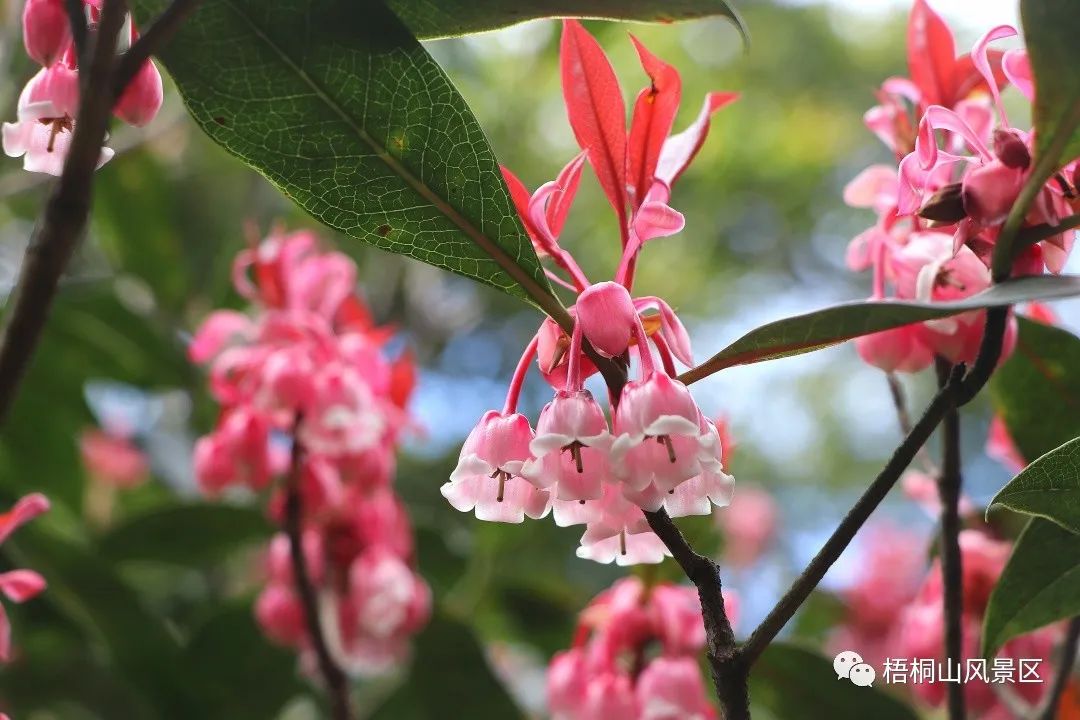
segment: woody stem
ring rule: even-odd
[[[322,627],[318,605],[317,593],[308,569],[302,541],[302,500],[299,487],[303,464],[303,447],[297,438],[301,420],[298,416],[294,425],[291,467],[286,486],[285,514],[283,528],[289,540],[291,570],[295,580],[295,588],[301,603],[308,637],[315,653],[318,669],[323,680],[331,707],[332,720],[352,720],[347,678],[330,653]]]
[[[942,426],[943,455],[941,472],[938,477],[938,488],[941,506],[940,550],[944,585],[945,659],[947,663],[963,663],[962,624],[963,599],[962,560],[959,544],[960,520],[958,509],[962,482],[960,444],[960,421],[958,409],[954,405],[945,415]],[[963,720],[965,716],[964,687],[958,683],[947,683],[947,705],[950,720]],[[936,363],[939,387],[946,388],[952,369],[952,364],[938,356]]]

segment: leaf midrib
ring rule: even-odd
[[[232,0],[224,0],[225,4],[307,85],[320,100],[345,122],[388,168],[462,231],[509,275],[522,286],[543,310],[553,317],[566,313],[561,304],[528,273],[501,247],[460,213],[446,200],[413,175],[411,171],[395,158],[362,127],[353,116],[334,100],[330,94],[299,65],[240,7]]]

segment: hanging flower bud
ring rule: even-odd
[[[147,60],[139,70],[117,102],[113,111],[116,116],[128,124],[138,127],[146,125],[156,116],[163,103],[163,88],[161,75],[153,61]]]
[[[623,285],[608,280],[593,285],[583,291],[579,297],[575,306],[578,320],[582,325],[584,336],[600,354],[606,357],[616,357],[623,354],[628,348],[637,322],[637,312],[630,294]]]
[[[1007,167],[1015,169],[1027,169],[1031,162],[1031,155],[1025,142],[1013,131],[1002,128],[996,128],[993,133],[993,151],[997,158]]]
[[[63,0],[27,0],[23,10],[22,23],[24,44],[28,55],[35,61],[48,68],[63,56],[72,40],[69,21]]]

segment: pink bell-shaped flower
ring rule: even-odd
[[[23,157],[24,170],[60,176],[72,138],[78,102],[78,78],[76,72],[62,63],[56,63],[52,67],[43,69],[31,79],[20,95],[17,107],[17,123],[3,123],[2,134],[3,151],[10,157]],[[99,168],[113,156],[113,150],[103,146],[97,163]]]
[[[542,412],[537,423],[536,436],[530,444],[530,452],[534,457],[525,463],[521,472],[522,476],[538,488],[552,491],[556,500],[581,501],[601,498],[603,479],[609,475],[608,453],[612,440],[602,409],[588,390],[573,391],[559,391]]]
[[[643,380],[628,382],[624,388],[614,419],[615,440],[612,446],[611,460],[615,476],[623,482],[625,490],[640,493],[653,485],[662,493],[670,492],[686,481],[702,472],[703,447],[711,442],[708,430],[703,430],[699,423],[700,413],[692,396],[682,383],[661,373],[653,372]],[[659,505],[654,496],[647,509],[657,510]]]
[[[229,413],[212,434],[200,438],[195,444],[194,461],[196,479],[204,491],[211,494],[220,492],[230,485],[244,485],[256,490],[262,489],[269,481],[273,470],[268,439],[269,425],[265,417],[245,407],[241,407]]]
[[[477,519],[498,522],[522,523],[526,515],[537,520],[545,516],[550,508],[550,493],[535,487],[521,477],[522,466],[531,458],[529,446],[535,435],[526,416],[516,413],[501,413],[489,409],[468,436],[462,448],[457,466],[440,491],[455,509],[464,512],[475,511]]]
[[[615,357],[623,354],[628,348],[638,321],[637,311],[629,293],[623,285],[610,281],[604,281],[593,285],[585,289],[579,296],[575,305],[577,320],[581,325],[584,336],[600,354],[606,357]]]
[[[702,417],[700,421],[700,426],[704,432],[701,453],[701,472],[660,497],[664,507],[671,517],[682,517],[692,515],[710,515],[714,507],[722,507],[730,504],[734,490],[734,478],[724,472],[721,460],[723,452],[718,431],[713,423]]]
[[[655,564],[670,556],[670,551],[650,529],[641,508],[625,498],[616,483],[606,482],[602,499],[584,502],[556,501],[554,514],[557,525],[586,523],[586,530],[581,539],[577,553],[578,557],[606,564],[613,561],[622,566],[644,563]]]
[[[28,55],[35,61],[48,68],[60,59],[71,43],[70,24],[63,0],[27,0],[22,14],[22,24],[24,44]]]

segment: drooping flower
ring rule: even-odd
[[[554,499],[566,501],[593,500],[601,497],[603,480],[611,473],[608,458],[612,438],[602,410],[588,390],[559,391],[541,413],[537,425],[536,436],[531,442],[529,448],[532,458],[525,462],[521,473],[524,478],[541,489],[552,490]]]
[[[460,512],[474,511],[478,519],[514,523],[523,522],[526,515],[535,519],[544,517],[550,509],[550,494],[535,487],[520,475],[524,464],[531,457],[529,446],[535,436],[527,418],[517,412],[507,415],[489,409],[471,432],[462,449],[458,463],[449,480],[441,489],[442,494]]]

